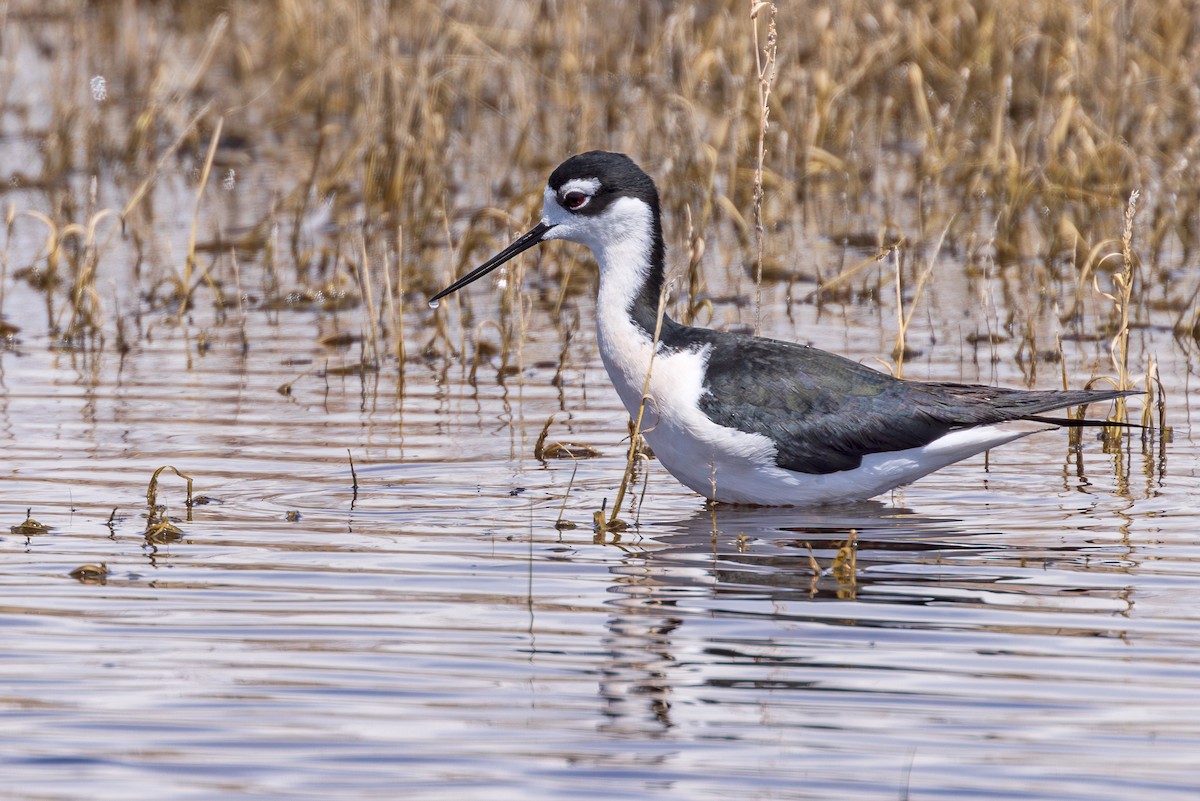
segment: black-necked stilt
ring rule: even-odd
[[[1042,430],[1082,422],[1042,417],[1044,412],[1115,398],[1131,391],[1031,391],[962,384],[901,380],[828,352],[803,345],[682,325],[665,316],[658,325],[659,301],[664,279],[664,250],[658,194],[652,179],[624,154],[594,151],[570,157],[553,171],[545,189],[542,221],[504,250],[436,295],[430,304],[480,278],[527,249],[547,240],[563,239],[589,246],[600,267],[596,330],[603,363],[626,409],[636,418],[650,374],[643,432],[659,461],[681,482],[704,497],[724,502],[767,505],[803,505],[868,499],[980,452]]]

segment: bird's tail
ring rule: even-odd
[[[1118,427],[1137,428],[1141,429],[1146,427],[1138,424],[1122,421],[1116,421],[1089,419],[1081,419],[1050,417],[1039,415],[1028,415],[1019,419],[1071,428],[1114,426]]]

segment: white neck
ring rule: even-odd
[[[649,275],[653,245],[653,229],[650,209],[643,202],[623,197],[611,205],[604,215],[619,218],[603,228],[609,235],[588,242],[598,263],[600,279],[598,297],[597,316],[604,322],[627,320],[629,308],[642,289]]]
[[[654,242],[652,211],[643,201],[621,197],[605,211],[606,224],[598,227],[606,235],[589,238],[588,244],[598,263],[600,276],[597,303],[597,337],[602,359],[612,381],[630,414],[636,415],[651,362],[652,336],[630,318],[630,307],[643,288],[651,269],[651,258]]]

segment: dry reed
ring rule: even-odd
[[[650,345],[651,351],[637,415],[634,419],[630,435],[630,443],[624,472],[611,513],[602,530],[613,531],[622,529],[626,526],[617,516],[623,503],[628,486],[632,480],[639,457],[641,438],[647,405],[656,403],[650,391],[655,358],[657,354],[664,316],[669,294],[668,286],[664,286],[659,299],[655,331]]]
[[[1196,249],[1200,147],[1186,134],[1198,114],[1188,65],[1200,54],[1187,4],[1071,6],[998,0],[979,6],[856,0],[800,18],[768,3],[751,3],[749,15],[715,4],[647,8],[614,20],[596,0],[544,15],[517,3],[506,8],[510,26],[495,26],[493,11],[418,0],[396,14],[392,4],[363,5],[352,0],[280,1],[271,7],[198,5],[178,14],[165,7],[102,3],[87,11],[62,9],[51,23],[13,13],[9,25],[90,26],[76,86],[107,75],[103,104],[64,85],[61,89],[41,170],[7,176],[19,185],[42,186],[49,202],[41,209],[62,230],[80,205],[61,176],[79,167],[106,183],[128,184],[121,208],[125,234],[140,259],[156,263],[152,229],[161,204],[155,185],[172,179],[172,158],[196,151],[200,130],[216,131],[251,160],[237,163],[248,181],[270,138],[280,142],[270,205],[237,242],[265,264],[273,227],[290,245],[299,281],[328,279],[329,254],[303,244],[316,201],[337,192],[333,223],[346,207],[363,213],[369,238],[401,230],[383,257],[408,278],[401,292],[420,297],[493,231],[475,209],[510,210],[523,223],[547,167],[585,143],[630,151],[672,189],[663,202],[669,220],[694,209],[693,230],[754,243],[756,301],[765,267],[778,258],[766,242],[767,219],[834,236],[854,229],[894,230],[906,222],[886,216],[910,191],[958,212],[947,241],[994,249],[1000,269],[1021,260],[1088,271],[1088,253],[1119,230],[1124,198],[1133,184],[1160,188],[1142,201],[1149,224],[1147,282],[1180,307],[1186,301],[1155,278],[1161,262],[1179,264]],[[210,152],[196,157],[205,170],[232,157],[210,132]],[[1064,296],[1062,306],[1080,316],[1076,292]],[[464,251],[445,256],[445,231]],[[830,264],[795,265],[821,276]],[[994,237],[976,237],[994,221]],[[773,144],[766,159],[768,120]]]
[[[30,163],[0,162],[0,185],[9,193],[0,277],[0,310],[11,317],[14,281],[44,297],[46,337],[76,347],[127,352],[146,328],[127,323],[128,312],[169,310],[221,322],[228,287],[236,287],[245,351],[245,315],[302,308],[330,314],[357,305],[367,362],[449,359],[460,352],[486,357],[479,321],[498,326],[500,377],[524,370],[524,345],[540,316],[576,316],[590,304],[587,264],[565,249],[545,248],[525,286],[516,262],[497,306],[475,309],[463,298],[434,313],[421,300],[536,215],[546,171],[571,152],[593,146],[628,151],[660,181],[668,239],[682,274],[679,319],[721,326],[738,319],[749,298],[711,295],[723,269],[740,274],[754,252],[755,328],[760,324],[759,297],[774,290],[799,303],[850,305],[897,320],[896,369],[900,372],[917,301],[933,315],[962,314],[932,292],[900,293],[958,270],[975,298],[995,298],[968,310],[976,331],[986,326],[989,358],[1015,358],[1030,383],[1049,342],[1061,365],[1085,363],[1109,341],[1116,384],[1128,387],[1141,372],[1135,332],[1155,308],[1170,316],[1180,348],[1200,359],[1200,283],[1176,279],[1200,247],[1200,99],[1191,65],[1200,62],[1200,22],[1185,0],[1149,4],[855,0],[802,12],[765,3],[646,4],[619,16],[600,0],[563,5],[505,4],[502,25],[490,4],[278,0],[267,4],[90,3],[34,9],[18,2],[5,18],[15,41],[78,41],[75,57],[27,70],[6,50],[2,74],[26,91],[2,94]],[[2,322],[33,336],[34,309]],[[40,109],[20,108],[20,96],[56,98]],[[205,190],[214,169],[234,188]]]
[[[750,13],[758,93],[758,129],[753,190],[753,210],[755,245],[755,314],[754,332],[758,333],[761,322],[761,312],[763,269],[764,227],[762,217],[762,205],[764,194],[763,177],[766,148],[766,135],[769,124],[771,88],[774,81],[778,42],[776,22],[777,8],[773,3],[752,1]],[[759,16],[763,11],[768,12],[766,44],[760,47],[758,21]]]

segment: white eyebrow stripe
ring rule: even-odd
[[[563,196],[572,191],[579,191],[590,197],[596,194],[600,188],[601,184],[597,178],[576,178],[566,182],[559,188],[559,195]]]

